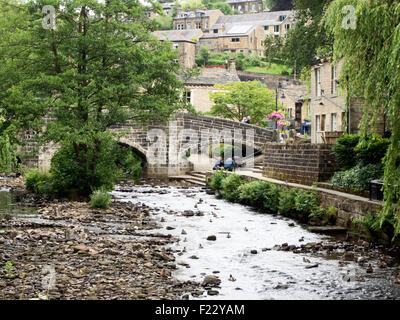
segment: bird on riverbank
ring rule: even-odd
[[[228,280],[233,282],[237,280],[230,274],[230,276]]]
[[[187,233],[183,228],[181,232],[182,235],[186,235]]]
[[[297,241],[302,242],[304,241],[304,237],[302,237]]]
[[[308,263],[312,262],[308,259],[304,257],[303,258],[303,262]]]
[[[163,216],[160,221],[161,222],[165,222],[165,220]]]
[[[231,238],[230,233],[228,233],[227,236],[227,238]]]
[[[202,249],[203,248],[202,244],[199,244],[199,249]]]
[[[244,229],[245,232],[248,232],[248,230],[246,226]]]
[[[373,273],[373,268],[371,264],[370,263],[366,270],[367,273]]]
[[[211,224],[213,222],[211,218],[209,221]]]

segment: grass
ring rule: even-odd
[[[273,63],[269,63],[271,64],[265,64],[265,66],[261,67],[246,67],[244,71],[261,73],[270,74],[282,74],[283,71],[287,71],[290,75],[292,72],[291,68],[288,67],[284,65]]]

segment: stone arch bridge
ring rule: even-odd
[[[186,158],[188,150],[191,154],[200,153],[208,154],[210,145],[222,142],[236,146],[235,155],[245,156],[251,156],[257,151],[262,152],[266,143],[272,141],[273,131],[267,129],[226,119],[186,113],[178,113],[171,121],[138,126],[131,121],[122,126],[115,126],[110,129],[118,133],[124,133],[118,142],[130,146],[144,161],[144,173],[150,176],[164,177],[177,175],[192,171],[193,165]],[[44,148],[36,157],[34,165],[41,167],[48,167],[52,156],[57,148],[53,147]]]

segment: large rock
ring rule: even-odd
[[[202,283],[203,286],[211,285],[212,286],[218,286],[221,282],[221,281],[218,277],[210,275],[207,275],[204,279]]]

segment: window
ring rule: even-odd
[[[324,133],[325,129],[326,119],[326,115],[321,115],[321,131],[323,131]]]
[[[286,31],[290,29],[290,24],[285,24],[285,29]]]
[[[265,27],[264,25],[264,30],[267,31],[269,30],[269,26],[267,24]]]
[[[231,42],[240,42],[240,38],[231,38]]]
[[[205,29],[208,29],[209,25],[208,27],[208,22],[205,22]]]
[[[285,20],[287,16],[286,15],[282,15],[279,17],[279,21],[281,21],[281,22]]]
[[[218,29],[213,29],[213,31],[216,35],[218,33]]]
[[[331,94],[336,94],[337,92],[337,66],[332,66],[331,73]]]
[[[191,22],[187,23],[187,29],[191,29],[191,23],[189,23]]]
[[[315,70],[315,74],[316,88],[316,96],[319,97],[320,97],[322,93],[321,86],[321,75],[320,70],[319,68]]]
[[[331,115],[331,131],[336,132],[337,130],[337,114],[335,113]]]
[[[256,11],[256,5],[254,3],[252,6],[252,10],[255,11]]]
[[[321,119],[319,115],[317,115],[316,118],[316,130],[317,132],[321,131]]]
[[[186,90],[185,93],[185,98],[186,102],[190,104],[191,102],[191,92],[190,90]]]
[[[279,33],[280,29],[280,26],[279,25],[275,25],[274,27],[274,31],[275,33]]]
[[[242,12],[242,6],[240,4],[238,7],[238,11]]]
[[[200,22],[196,22],[196,29],[201,29],[201,23]]]
[[[179,23],[178,25],[177,23],[177,30],[183,30],[184,28],[184,27],[183,23]]]

